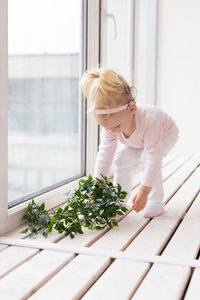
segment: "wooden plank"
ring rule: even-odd
[[[71,238],[67,238],[67,244],[80,245],[88,246],[92,244],[108,231],[109,229],[107,228],[103,230],[99,231],[93,231],[86,229],[88,228],[83,228],[84,235],[77,235],[75,239],[73,241]],[[11,259],[9,264],[5,263],[5,259],[1,259],[1,255],[0,253],[0,258],[2,262],[2,266],[1,264],[2,269],[1,276],[5,275],[7,273],[12,270],[20,264],[20,259],[22,264],[26,259],[27,261],[30,256],[25,249],[23,252],[24,247],[19,247],[20,249],[20,256],[15,256]],[[28,234],[21,234],[20,231],[26,228],[28,224],[20,225],[20,226],[4,235],[7,237],[28,238]],[[64,233],[60,234],[56,231],[52,231],[49,235],[47,241],[50,242],[57,242],[63,239],[64,237],[64,241],[60,243],[66,242]],[[40,235],[36,237],[33,238],[35,239],[45,241],[44,237]],[[11,246],[0,245],[2,248],[2,250],[8,248],[13,247]],[[120,216],[116,218],[118,219],[118,222],[126,216]],[[11,253],[12,250],[8,250],[7,254]],[[2,254],[2,258],[6,255]],[[9,256],[7,256],[8,258],[9,260]],[[64,206],[63,204],[61,207]],[[37,252],[34,253],[37,254]]]
[[[52,299],[56,296],[55,285],[60,292],[62,296],[66,290],[67,289],[69,299],[76,299],[82,296],[87,290],[102,273],[111,264],[111,260],[106,258],[92,257],[86,257],[82,255],[78,255],[72,262],[65,267],[49,281],[37,292],[30,298],[35,299],[39,299],[45,296]],[[138,221],[143,219],[139,215],[132,212],[121,222],[119,228],[116,228],[105,235],[92,246],[93,247],[97,246],[98,247],[109,249],[122,249],[126,247],[130,242],[136,236],[137,232],[131,238],[131,233],[133,234],[134,230],[136,230],[136,224],[133,223],[138,219]],[[180,181],[180,175],[179,178]]]
[[[133,299],[146,299],[150,297],[153,299],[159,299],[160,296],[163,300],[174,299],[180,299],[183,294],[191,273],[191,268],[187,267],[173,266],[168,265],[154,264],[153,266],[143,281],[141,285],[134,295]],[[180,225],[174,235],[167,247],[163,252],[162,256],[169,257],[178,257],[183,259],[188,258],[195,258],[199,250],[199,238],[200,216],[200,206],[199,204],[200,196],[194,203],[191,207]],[[190,187],[193,189],[193,186]]]
[[[79,236],[82,238],[84,236]],[[78,242],[78,239],[75,240]],[[90,233],[91,233],[91,232],[90,231]]]
[[[91,285],[93,281],[97,279],[100,274],[110,265],[111,261],[109,258],[79,255],[65,267],[43,286],[39,291],[39,293],[35,293],[31,298],[36,299],[42,299],[46,297],[54,298],[56,294],[56,290],[59,291],[60,295],[64,295],[64,290],[67,290],[67,295],[68,299],[72,299],[75,297],[79,298],[82,294],[82,289],[86,289]],[[134,216],[136,215],[132,212],[123,219],[120,223],[119,227],[112,230],[107,233],[99,240],[95,244],[91,246],[93,248],[98,247],[109,249],[121,249],[126,246],[127,242],[134,238],[134,237],[148,221],[144,219]],[[65,281],[65,285],[63,287],[63,280]]]
[[[12,295],[15,290],[15,297],[27,297],[34,290],[32,289],[38,288],[42,283],[43,285],[43,280],[48,280],[50,275],[54,275],[54,269],[58,268],[59,261],[56,264],[56,256],[54,260],[54,264],[52,264],[51,251],[47,251],[46,250],[45,256],[39,258],[38,255],[33,258],[2,279],[0,282],[0,291],[4,296],[4,293],[10,297],[4,299],[12,299]],[[30,275],[30,270],[33,265],[37,266],[37,277]],[[45,270],[40,270],[41,267],[39,261],[43,259],[44,261],[44,257],[46,265]],[[10,283],[15,279],[15,286],[11,291],[9,287]],[[33,260],[34,262],[37,256],[38,258],[38,264],[37,261],[34,265]],[[143,219],[140,221],[144,223],[148,221]],[[25,278],[22,284],[21,278]],[[68,244],[67,237],[65,243]],[[66,261],[66,252],[64,258]],[[59,267],[63,267],[61,264]],[[62,244],[64,241],[62,239]],[[24,282],[25,279],[26,285]]]
[[[14,246],[5,246],[7,247],[4,251],[0,252],[0,277],[2,277],[8,273],[10,271],[22,264],[34,255],[35,255],[39,252],[38,250],[24,247],[18,247],[18,251],[15,256],[14,253],[16,251],[16,247]],[[88,228],[83,228],[84,235],[79,235],[74,239],[72,239],[68,237],[66,237],[57,244],[63,244],[72,245],[87,246],[92,244],[93,243],[109,230],[110,229],[106,229],[99,231],[93,231],[86,229]],[[59,240],[60,236],[58,232],[54,231],[55,232],[50,233],[48,239],[44,239],[44,237],[40,235],[33,238],[30,240],[35,240],[45,242],[45,241],[50,242],[56,242]],[[119,223],[125,216],[125,215],[117,218]],[[71,259],[76,256],[74,255],[69,257],[71,258]],[[18,236],[18,234],[16,231],[16,236]],[[4,259],[6,256],[6,260]]]
[[[1,251],[7,248],[9,246],[1,244],[0,245],[0,251]]]
[[[194,174],[190,178],[167,204],[165,214],[153,219],[143,230],[140,234],[129,246],[125,251],[125,252],[133,254],[159,254],[168,241],[177,225],[185,213],[199,188],[199,177],[200,173],[199,171]],[[122,299],[128,299],[134,292],[150,268],[150,263],[141,263],[127,262],[117,259],[104,273],[99,279],[85,295],[82,299],[86,300],[91,299],[101,299],[103,289],[107,292],[103,295],[104,299]],[[151,299],[162,299],[162,297],[159,298],[149,297]],[[191,186],[195,189],[191,192]],[[175,299],[170,297],[167,299]],[[140,299],[147,299],[141,297]]]
[[[28,226],[26,225],[21,225],[17,227],[13,230],[3,235],[8,237],[11,236],[17,238],[23,238],[23,235],[20,233],[19,232],[23,230]],[[10,246],[5,245],[1,245],[0,243],[0,251],[7,249]],[[29,235],[24,235],[24,239],[27,236]]]
[[[191,157],[190,155],[190,157],[187,155],[182,155],[178,157],[177,157],[175,161],[170,162],[163,167],[162,170],[163,181],[166,181],[168,177],[172,175],[174,173],[186,163]]]
[[[0,253],[0,278],[1,278],[24,262],[29,259],[36,254],[39,253],[39,250],[35,249],[28,248],[24,247],[10,246]]]
[[[80,236],[80,241],[84,236],[85,242],[86,240],[88,245],[91,244],[91,235],[94,235],[92,236],[93,240],[94,241],[96,237],[95,238],[95,234],[100,235],[102,234],[98,232],[94,233],[96,232],[87,231],[90,233],[88,235],[86,234],[75,237],[77,238],[73,240],[69,239],[68,240],[72,242],[72,241],[74,242],[75,240],[78,244],[78,240]],[[42,280],[47,280],[47,276],[46,279],[42,278]],[[52,238],[51,240],[54,241],[56,240]],[[43,237],[39,237],[37,238],[42,238],[44,241]],[[28,276],[30,280],[30,276],[27,275],[27,278]],[[33,286],[34,286],[34,280],[32,285]],[[51,274],[53,274],[54,271],[53,270]],[[47,274],[48,274],[48,272],[44,273]],[[7,274],[6,278],[8,276]],[[12,282],[12,281],[13,280],[9,281]],[[37,285],[37,284],[35,285],[36,287]],[[49,263],[51,263],[50,261]],[[48,240],[49,242],[49,239]]]
[[[22,264],[34,255],[35,255],[39,252],[35,249],[33,249],[22,247],[18,247],[19,252],[17,252],[15,256],[14,253],[16,251],[16,247],[4,245],[0,245],[0,249],[5,251],[0,252],[0,277],[2,277],[17,267]],[[90,245],[100,238],[103,234],[109,230],[108,228],[101,231],[93,231],[86,229],[88,228],[83,228],[84,235],[79,235],[73,240],[70,238],[68,238],[68,245],[72,244],[75,245],[82,245],[86,246]],[[7,237],[28,238],[28,234],[22,234],[19,232],[27,227],[26,225],[20,225],[15,229],[4,235]],[[65,234],[60,234],[56,231],[52,231],[49,235],[47,241],[54,243],[65,238]],[[45,241],[43,236],[39,235],[39,236],[32,238],[35,239]],[[125,215],[117,218],[119,223],[125,216]],[[7,259],[5,260],[5,256]]]
[[[69,261],[74,257],[74,255],[62,252],[52,251],[43,250],[38,254],[28,261],[23,264],[19,267],[0,280],[0,294],[2,299],[6,300],[27,299],[28,295],[34,292],[34,287],[38,287],[43,284],[43,279],[47,280],[61,268]],[[33,290],[30,289],[30,281],[34,282]]]
[[[163,160],[163,166],[168,164],[169,163],[170,163],[176,159],[180,156],[184,155],[177,152],[173,151],[170,152],[170,153],[165,156],[164,155],[162,162]],[[189,154],[185,154],[186,156],[192,156],[191,153],[188,155]]]
[[[164,199],[164,203],[166,203],[174,193],[174,191],[178,190],[184,182],[191,174],[196,168],[199,164],[200,159],[198,155],[197,155],[195,156],[194,156],[188,161],[179,169],[165,182],[164,182],[164,198],[168,200],[165,201]],[[168,197],[165,196],[166,195],[168,195]]]
[[[199,300],[200,290],[200,269],[198,268],[196,268],[193,273],[187,290],[185,295],[184,300]]]
[[[22,247],[18,247],[20,250],[20,257],[17,255],[13,256],[13,258],[10,263],[5,263],[5,260],[1,258],[5,257],[4,251],[0,253],[0,259],[2,262],[2,275],[4,275],[15,268],[18,267],[17,269],[13,271],[0,281],[0,293],[6,293],[8,299],[17,299],[12,297],[15,292],[15,297],[19,292],[25,296],[27,292],[26,288],[30,286],[34,280],[30,274],[29,270],[32,266],[32,262],[36,261],[36,266],[39,259],[38,255],[41,256],[41,260],[44,260],[42,253],[40,253],[35,257],[33,257],[30,261],[26,261],[31,257],[31,251],[35,251],[35,254],[37,254],[39,250],[31,249],[29,248],[30,253],[26,253],[28,248]],[[58,269],[63,267],[63,263],[64,265],[76,256],[73,254],[65,254],[64,258],[63,255],[58,255],[58,260],[56,265],[56,263],[52,265],[52,261],[51,250],[49,255],[46,253],[49,251],[46,251],[45,258],[47,265],[46,269],[41,271],[35,280],[35,286],[39,286],[44,280],[48,280],[50,276],[53,276]],[[106,229],[99,231],[93,231],[83,228],[84,234],[82,235],[78,235],[73,241],[71,238],[67,237],[60,241],[61,245],[65,243],[68,245],[72,244],[75,245],[82,245],[86,246],[91,244],[99,238],[110,229]],[[60,234],[55,231],[50,233],[48,238],[48,242],[54,242],[60,239]],[[19,283],[16,291],[10,290],[9,283],[17,280],[16,277],[18,278]],[[24,281],[22,283],[21,278],[21,274],[26,274],[26,280],[29,280],[29,286],[27,283],[24,289]],[[44,236],[37,236],[32,239],[40,240],[45,241]],[[15,237],[20,237],[17,230],[13,232]],[[12,252],[13,246],[9,246],[8,254]],[[126,216],[121,216],[117,218],[119,222]],[[20,259],[22,264],[25,260],[26,262],[19,267]],[[5,236],[12,236],[11,233]],[[5,292],[6,288],[10,292]],[[9,260],[9,256],[7,256],[7,260]],[[21,282],[22,287],[20,291]],[[31,290],[29,287],[29,294]],[[20,275],[14,275],[18,273]]]
[[[1,278],[28,260],[32,257],[40,252],[40,250],[23,247],[17,247],[13,246],[3,245],[0,244],[1,249],[0,256],[0,278]],[[5,235],[5,237],[12,237],[19,238],[24,239],[22,238],[27,238],[29,234],[22,234],[19,232],[27,227],[27,225],[21,225],[16,228]],[[54,232],[52,232],[52,233],[48,239],[49,242],[56,242],[58,239],[58,233]],[[37,239],[40,240],[44,240],[43,236],[38,236]]]

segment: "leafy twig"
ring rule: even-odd
[[[56,212],[54,209],[49,212],[45,210],[45,204],[43,203],[39,206],[34,201],[34,199],[29,203],[22,220],[30,222],[29,226],[20,233],[25,233],[29,230],[31,233],[28,237],[32,237],[38,234],[42,234],[46,238],[53,228],[60,233],[65,232],[65,235],[70,235],[71,238],[74,238],[74,234],[83,234],[82,227],[86,227],[91,230],[96,229],[102,229],[106,227],[111,228],[118,225],[116,218],[117,215],[122,215],[128,211],[128,209],[122,205],[127,194],[127,192],[123,191],[120,185],[114,186],[112,182],[108,181],[107,177],[101,174],[102,179],[96,178],[94,180],[90,174],[86,180],[79,180],[79,188],[75,189],[73,193],[68,192],[65,194],[67,197],[67,201],[64,208],[59,207]]]

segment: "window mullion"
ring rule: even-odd
[[[99,42],[100,20],[100,1],[88,0],[87,5],[88,3],[87,26],[87,68],[88,70],[96,68],[99,64],[99,49],[100,47]],[[86,143],[86,175],[93,173],[98,147],[98,126],[93,117],[89,114],[87,114],[87,118],[86,135],[87,136]],[[86,106],[87,109],[87,103]]]

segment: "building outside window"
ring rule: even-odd
[[[83,130],[84,132],[84,113],[80,90],[79,80],[83,70],[83,5],[81,0],[70,1],[60,0],[41,1],[37,0],[9,0],[8,13],[8,132],[8,202],[10,206],[42,193],[74,178],[81,177],[85,173]]]

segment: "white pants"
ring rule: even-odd
[[[133,169],[134,165],[141,159],[141,166],[144,171],[146,160],[146,154],[144,150],[139,150],[126,145],[122,144],[120,150],[116,154],[114,158],[114,186],[118,183],[123,187],[121,188],[128,193],[127,197],[124,199],[124,203],[126,203],[130,197],[130,193],[132,185]],[[161,169],[160,169],[157,175],[156,179],[148,196],[147,205],[162,203],[163,197],[162,171]],[[163,152],[163,156],[166,156],[169,152],[174,146],[178,140],[178,130],[176,129],[162,140]]]

